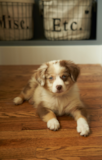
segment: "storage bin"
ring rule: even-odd
[[[93,0],[42,0],[44,11],[43,15],[44,19],[44,27],[45,37],[50,40],[77,40],[88,39],[90,38],[91,20],[91,16],[92,4]]]
[[[25,40],[33,38],[33,32],[34,28],[33,19],[33,14],[34,0],[0,0],[0,40]]]

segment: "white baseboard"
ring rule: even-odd
[[[102,46],[100,45],[96,46],[26,46],[22,46],[16,47],[18,46],[12,47],[7,47],[9,46],[4,47],[0,47],[0,65],[30,65],[41,64],[48,61],[58,59],[72,60],[73,61],[76,63],[81,64],[102,64]]]

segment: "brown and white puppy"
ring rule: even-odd
[[[79,67],[75,64],[69,61],[63,60],[58,60],[54,61],[51,61],[46,63],[42,65],[37,69],[27,85],[18,97],[14,98],[14,102],[15,104],[19,104],[23,103],[24,100],[30,100],[34,102],[34,106],[37,108],[37,112],[38,114],[44,122],[47,122],[47,127],[52,130],[57,130],[61,127],[56,117],[56,114],[60,116],[66,114],[70,114],[73,116],[77,123],[77,132],[79,132],[81,136],[82,135],[86,136],[88,135],[90,130],[89,127],[87,119],[87,113],[85,107],[83,103],[80,99],[79,91],[76,82],[79,75],[80,71]]]

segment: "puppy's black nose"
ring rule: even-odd
[[[62,85],[57,85],[56,87],[59,92],[62,88]]]

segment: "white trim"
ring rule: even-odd
[[[4,47],[0,47],[0,65],[32,65],[41,64],[48,61],[62,59],[71,60],[75,62],[75,63],[82,64],[102,64],[102,46],[100,45],[96,46],[19,46],[11,47],[13,46],[7,47],[9,46]]]
[[[16,3],[14,2],[26,3],[35,3],[34,0],[0,0],[0,2],[13,2]]]
[[[101,63],[102,66],[102,46],[101,44],[101,50],[100,48],[101,52],[100,50],[101,53],[100,55]]]

